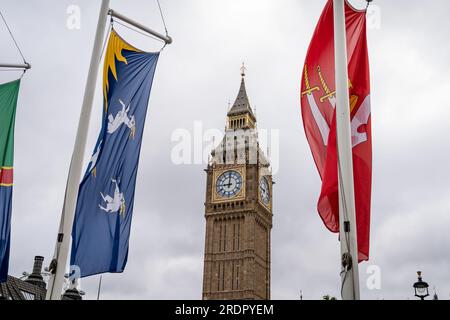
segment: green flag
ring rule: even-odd
[[[0,85],[0,167],[12,167],[13,165],[14,134],[14,123],[20,80],[10,82]]]
[[[13,164],[14,142],[14,126],[17,101],[20,84],[20,80],[10,82],[0,85],[0,282],[6,281],[8,272],[10,241],[11,217],[12,199],[13,177]]]

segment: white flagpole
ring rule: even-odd
[[[29,63],[19,64],[4,63],[0,63],[0,68],[4,68],[19,69],[24,69],[26,70],[31,69],[31,65]]]
[[[341,265],[342,269],[341,278],[342,284],[342,288],[341,292],[343,300],[360,300],[359,283],[357,239],[354,188],[352,151],[350,113],[348,82],[348,71],[345,16],[344,0],[333,0],[334,14],[334,33],[335,55],[336,97],[336,118],[338,161],[339,201],[340,239],[342,261]]]
[[[54,258],[51,264],[50,268],[52,272],[49,281],[46,300],[60,300],[64,284],[64,278],[71,241],[71,234],[82,170],[85,148],[87,137],[99,66],[101,57],[102,45],[106,29],[109,6],[109,0],[102,0],[91,59],[78,128],[67,181],[65,197],[57,240],[55,248]],[[56,273],[54,269],[56,266]]]

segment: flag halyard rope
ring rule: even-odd
[[[16,40],[5,18],[3,14],[0,9],[0,15],[11,37],[15,45],[23,60],[24,64],[27,64],[27,62]]]
[[[159,10],[161,17],[165,30],[166,36],[168,36],[168,32],[165,21],[164,17],[160,3],[160,2],[161,1],[157,0],[157,5],[158,3]]]

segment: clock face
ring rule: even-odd
[[[261,177],[260,182],[260,195],[262,202],[266,205],[268,205],[270,201],[270,194],[269,185],[268,181],[266,177]]]
[[[230,170],[223,173],[217,178],[216,185],[216,190],[218,194],[222,197],[229,198],[236,196],[241,190],[242,186],[242,177],[240,173],[234,170]]]

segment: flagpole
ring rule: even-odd
[[[350,114],[348,82],[348,67],[346,37],[345,10],[344,0],[333,0],[334,16],[335,72],[336,78],[336,122],[338,157],[339,211],[340,233],[341,258],[341,278],[342,286],[341,292],[343,300],[360,300],[359,283],[357,239],[354,188]]]
[[[74,148],[70,165],[63,207],[53,261],[50,266],[51,275],[49,281],[46,300],[60,300],[64,284],[64,279],[71,240],[71,233],[75,212],[79,186],[82,170],[84,155],[95,89],[101,56],[102,46],[106,27],[110,0],[102,0],[92,54],[79,122]]]
[[[0,63],[0,68],[4,68],[19,69],[24,69],[26,70],[31,69],[31,65],[28,63],[18,64],[4,63]]]
[[[98,287],[97,300],[101,299],[100,298],[100,296],[102,281],[102,275],[100,275],[99,283]]]

